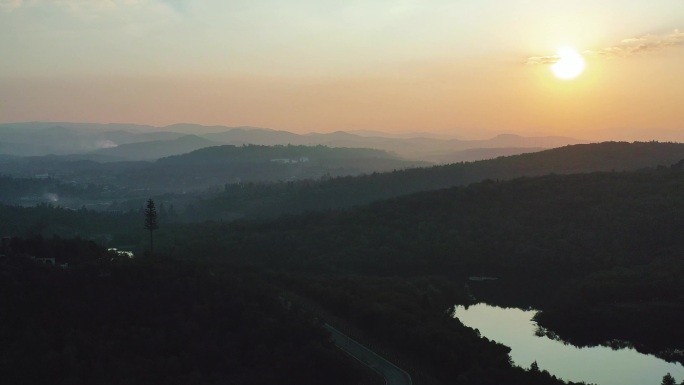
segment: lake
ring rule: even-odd
[[[510,356],[519,367],[529,368],[532,362],[536,361],[540,370],[545,370],[563,379],[577,382],[581,381],[603,385],[659,385],[664,375],[669,372],[676,379],[678,384],[684,379],[684,367],[679,364],[669,363],[656,357],[640,353],[630,348],[618,350],[600,346],[596,347],[580,348],[547,338],[535,336],[536,324],[532,319],[537,311],[514,308],[503,308],[482,304],[478,304],[467,307],[457,306],[454,315],[466,326],[478,329],[483,337],[499,342],[511,348]]]

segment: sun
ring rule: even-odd
[[[557,51],[558,61],[550,67],[555,76],[561,79],[566,80],[574,79],[584,71],[585,67],[585,61],[582,55],[578,53],[575,49],[568,47],[563,47]]]

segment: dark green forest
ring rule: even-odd
[[[544,311],[539,318],[543,325],[556,325],[561,318],[569,324],[563,328],[597,331],[596,335],[633,341],[644,350],[655,351],[684,346],[678,327],[684,323],[684,287],[680,278],[684,262],[684,238],[680,235],[684,224],[684,173],[681,162],[673,166],[634,172],[614,172],[522,178],[504,182],[487,181],[464,187],[417,194],[349,210],[315,213],[266,222],[207,223],[200,226],[178,226],[178,234],[168,235],[170,253],[180,256],[193,252],[212,258],[274,269],[315,273],[396,276],[444,275],[456,279],[479,275],[499,277],[502,294],[485,288],[480,295],[489,301],[539,307]],[[583,342],[603,343],[585,334]],[[646,311],[657,316],[644,318]],[[479,287],[472,287],[477,297]]]
[[[11,384],[57,383],[148,384],[224,383],[245,384],[300,383],[380,384],[378,377],[335,349],[321,323],[331,322],[411,370],[416,384],[562,384],[547,372],[511,367],[507,347],[480,338],[478,332],[464,326],[448,312],[453,303],[469,301],[461,286],[441,277],[389,278],[366,276],[332,276],[275,272],[231,264],[193,260],[183,261],[165,256],[134,259],[122,258],[85,239],[12,238],[3,244],[4,256],[0,257],[0,307],[13,310],[0,313],[0,374]],[[26,256],[53,257],[70,263],[68,268],[39,264]]]
[[[5,384],[82,384],[86,383],[109,384],[262,384],[285,383],[312,384],[375,384],[379,382],[374,375],[338,351],[332,344],[319,319],[296,307],[286,308],[277,292],[253,273],[172,260],[156,261],[112,260],[113,256],[91,242],[75,240],[14,239],[10,242],[13,255],[0,257],[0,308],[7,310],[0,313],[0,373]],[[38,264],[20,255],[27,252],[40,256],[57,254],[71,262],[69,269]]]

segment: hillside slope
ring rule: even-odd
[[[415,168],[387,173],[337,178],[330,180],[262,185],[228,185],[224,194],[209,202],[207,206],[214,215],[219,215],[223,212],[251,217],[274,217],[278,215],[335,208],[344,208],[413,193],[469,184],[487,179],[504,180],[524,176],[538,176],[552,173],[563,174],[603,171],[621,171],[673,164],[684,158],[684,144],[675,143],[639,142],[634,143],[620,142],[607,142],[596,144],[573,145],[539,152],[467,163],[461,163],[423,168]]]
[[[682,349],[684,337],[679,331],[684,320],[684,239],[681,235],[684,223],[684,160],[672,166],[631,172],[606,172],[521,178],[503,182],[486,181],[468,186],[420,193],[352,209],[287,217],[271,222],[240,222],[230,225],[206,224],[180,227],[175,235],[184,240],[176,252],[184,252],[272,269],[290,271],[391,276],[444,275],[457,279],[473,276],[499,277],[495,283],[473,284],[473,292],[501,305],[534,306],[545,310],[539,318],[567,339],[584,343],[599,343],[614,339],[631,341],[641,350],[666,356],[666,349]],[[672,359],[684,361],[684,356],[673,355]]]
[[[214,142],[195,135],[187,135],[176,139],[170,140],[161,140],[124,144],[114,147],[105,148],[92,152],[92,154],[111,156],[123,159],[136,161],[143,160],[152,160],[175,155],[187,153],[203,148],[220,145],[220,143]]]

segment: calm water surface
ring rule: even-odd
[[[516,365],[526,368],[535,360],[538,364],[539,368],[566,380],[581,381],[603,385],[659,385],[664,375],[669,372],[674,376],[678,384],[684,379],[684,367],[679,364],[673,364],[649,355],[642,354],[632,349],[613,350],[607,347],[579,348],[543,337],[534,336],[536,325],[532,319],[536,312],[514,308],[506,309],[483,304],[466,307],[460,306],[456,307],[455,316],[465,325],[479,330],[481,335],[511,348],[510,354]]]

